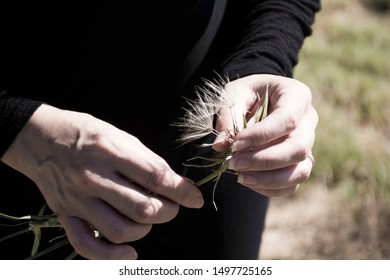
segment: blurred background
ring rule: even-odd
[[[295,78],[305,83],[311,88],[313,95],[313,102],[319,114],[319,122],[316,132],[316,141],[313,151],[316,163],[310,180],[302,185],[298,192],[289,197],[273,198],[271,202],[259,256],[262,259],[390,259],[390,0],[322,0],[322,11],[317,15],[313,35],[306,40],[301,53],[299,63],[295,70]]]

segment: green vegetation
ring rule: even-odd
[[[300,58],[299,64],[295,70],[295,77],[312,87],[313,102],[319,114],[320,121],[316,132],[316,142],[313,150],[316,160],[316,165],[312,175],[311,183],[320,183],[326,185],[330,190],[338,193],[342,201],[350,203],[356,222],[358,236],[365,240],[364,232],[375,232],[368,238],[376,238],[375,242],[364,241],[368,244],[377,244],[376,248],[367,248],[367,258],[390,258],[390,98],[390,19],[390,0],[364,0],[360,1],[342,0],[322,0],[322,10],[317,16],[313,35],[306,40]],[[369,253],[370,249],[378,251]]]

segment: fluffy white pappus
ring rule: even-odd
[[[195,100],[186,99],[188,108],[184,108],[184,116],[177,122],[172,125],[179,127],[183,131],[178,141],[179,143],[184,144],[197,140],[211,133],[217,136],[219,132],[214,129],[214,117],[217,116],[221,108],[230,108],[235,105],[231,95],[225,91],[225,86],[228,82],[228,80],[212,81],[204,79],[204,85],[195,89],[196,96]]]

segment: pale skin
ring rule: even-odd
[[[63,110],[42,104],[33,115],[3,156],[2,161],[24,174],[34,181],[44,196],[49,206],[57,216],[76,252],[89,259],[134,259],[138,256],[135,249],[123,243],[143,238],[150,230],[153,224],[168,222],[176,216],[180,205],[193,208],[200,208],[203,204],[202,195],[190,180],[184,178],[174,172],[165,161],[147,148],[135,137],[87,114]],[[96,229],[112,243],[108,243],[94,237],[93,229]]]
[[[177,215],[180,207],[201,208],[204,202],[200,192],[191,181],[174,172],[164,160],[146,147],[135,137],[111,125],[88,114],[63,110],[44,104],[37,109],[0,160],[34,181],[63,226],[70,242],[78,254],[89,259],[137,259],[136,250],[125,243],[139,239],[148,234],[154,224],[169,222]],[[240,93],[240,104],[235,109],[239,115],[245,114],[253,108],[256,102],[256,92],[262,90],[267,82],[270,86],[270,103],[272,111],[265,120],[254,126],[241,131],[235,138],[232,147],[235,152],[229,167],[238,172],[238,181],[257,192],[269,196],[284,195],[296,191],[297,187],[309,177],[313,163],[308,159],[315,137],[315,130],[318,120],[317,114],[311,103],[311,92],[306,86],[296,80],[270,75],[253,75],[230,82],[226,87]],[[217,126],[218,131],[226,131],[226,127],[231,127],[232,120],[228,113],[222,111]],[[227,148],[232,144],[222,141],[222,137],[216,139],[213,149],[222,150]],[[109,242],[94,238],[93,229],[98,230]]]
[[[238,175],[238,182],[265,196],[277,196],[291,194],[297,190],[300,184],[306,181],[309,177],[313,167],[313,163],[309,156],[315,139],[315,131],[318,121],[318,115],[312,104],[311,91],[306,85],[294,79],[271,75],[258,75],[249,76],[235,80],[227,84],[225,88],[228,93],[239,96],[235,103],[234,109],[236,118],[240,131],[234,138],[233,144],[224,140],[226,131],[232,131],[234,121],[230,109],[220,110],[216,128],[222,133],[215,140],[213,147],[216,151],[221,151],[231,146],[234,153],[229,163],[229,169],[236,171]],[[267,118],[252,126],[242,129],[243,124],[239,121],[244,115],[248,118],[252,115],[258,101],[257,94],[264,95],[267,82],[269,86],[269,110]]]

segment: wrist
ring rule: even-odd
[[[80,122],[87,121],[91,117],[86,114],[62,110],[45,104],[42,104],[32,115],[16,137],[1,159],[6,164],[25,175],[36,182],[38,172],[37,168],[39,168],[59,151],[62,155],[67,150],[75,148],[79,139],[81,130],[80,126]]]

